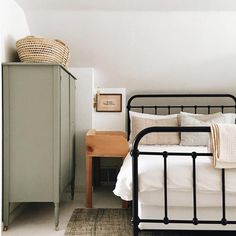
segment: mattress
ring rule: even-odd
[[[193,195],[192,191],[187,191],[169,190],[168,193],[168,207],[188,207],[192,208],[193,206]],[[199,190],[196,194],[197,207],[218,207],[222,205],[222,196],[220,192],[199,192]],[[139,195],[139,202],[144,205],[151,206],[155,205],[156,206],[164,206],[164,194],[163,190],[156,190],[158,191],[146,192],[141,192]],[[235,206],[236,206],[236,193],[227,193],[226,200],[226,206],[230,207]]]
[[[167,161],[167,180],[169,204],[180,206],[186,204],[189,206],[192,204],[191,200],[192,188],[192,158],[188,156],[168,156]],[[148,156],[139,155],[139,190],[140,200],[150,205],[155,204],[153,199],[157,199],[157,205],[163,205],[163,194],[160,194],[163,189],[164,180],[163,179],[164,172],[163,157],[154,155]],[[196,186],[199,204],[204,206],[209,204],[218,205],[221,197],[221,170],[214,168],[211,156],[196,157]],[[114,194],[128,201],[132,200],[132,159],[129,153],[124,161],[117,177],[116,185],[114,190]],[[142,151],[161,152],[165,151],[170,152],[198,152],[205,153],[209,152],[207,146],[191,146],[169,145],[140,145],[138,150]],[[236,194],[236,184],[235,186],[236,173],[236,169],[227,169],[225,172],[227,201],[229,201],[232,194],[232,202],[227,202],[236,206],[236,204],[233,200],[233,195]],[[207,202],[199,199],[204,199],[207,194],[210,197]],[[188,196],[189,200],[187,201],[183,200]],[[214,201],[210,201],[213,196]]]

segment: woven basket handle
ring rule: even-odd
[[[29,35],[24,38],[35,38],[35,36]]]
[[[55,39],[55,41],[60,43],[64,46],[66,46],[66,44],[60,40],[59,39]]]

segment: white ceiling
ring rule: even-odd
[[[23,9],[28,10],[65,10],[106,10],[129,11],[151,10],[164,11],[180,11],[197,10],[201,11],[210,10],[236,10],[236,0],[30,0],[15,0],[20,4]]]

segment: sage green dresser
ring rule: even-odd
[[[62,66],[55,64],[40,64],[8,63],[3,65],[3,213],[4,229],[7,230],[9,222],[9,209],[11,203],[34,202],[54,202],[55,224],[57,230],[59,221],[59,204],[61,195],[70,184],[71,186],[71,194],[73,200],[74,190],[75,164],[74,152],[75,136],[75,77]]]

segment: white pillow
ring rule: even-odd
[[[197,118],[201,120],[202,121],[206,121],[211,119],[214,118],[221,116],[224,113],[220,112],[209,114],[197,114],[185,112],[180,112],[180,122],[181,120],[181,116],[189,116]]]
[[[236,114],[234,113],[223,113],[222,115],[225,117],[226,121],[226,123],[231,124],[236,124]]]
[[[180,114],[180,122],[181,126],[210,126],[211,124],[220,123],[234,123],[234,120],[235,114],[231,113],[226,113],[224,114],[220,113],[216,113],[207,115],[201,114],[194,114],[182,112]],[[197,146],[208,145],[209,141],[209,133],[204,133],[186,132],[182,132],[181,135],[181,140],[180,144],[186,146]]]
[[[141,113],[130,111],[130,142],[133,142],[134,139],[139,132],[144,129],[148,127],[157,126],[178,126],[179,122],[178,121],[178,116],[177,114],[167,115],[156,115]],[[158,144],[168,145],[175,144],[179,144],[180,140],[179,133],[150,133],[152,134],[148,134],[143,137],[140,143],[143,144],[147,144],[151,145]]]
[[[209,114],[197,114],[185,112],[180,112],[180,116],[183,115],[188,115],[194,117],[199,117],[202,121],[206,121],[212,118],[218,117],[222,115],[225,119],[225,123],[234,124],[236,123],[235,121],[236,119],[236,113],[224,113],[220,112]],[[181,119],[180,117],[179,119]]]
[[[165,115],[160,115],[150,114],[137,112],[131,111],[129,111],[130,118],[134,117],[138,117],[152,119],[165,118],[169,118],[178,117],[178,115],[177,114]]]

